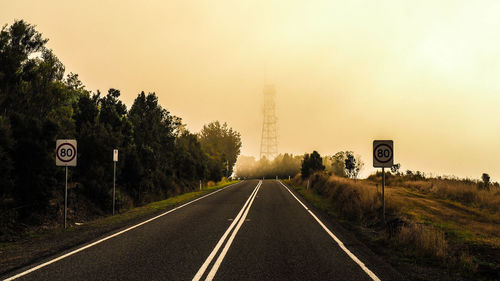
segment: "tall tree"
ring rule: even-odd
[[[207,172],[207,158],[201,147],[201,145],[196,135],[184,130],[176,140],[176,154],[175,156],[176,178],[191,181],[205,179]]]
[[[74,137],[74,127],[71,119],[75,97],[67,88],[63,80],[64,66],[50,50],[45,47],[47,41],[33,26],[21,21],[17,21],[9,27],[4,26],[0,33],[0,113],[7,119],[11,127],[12,138],[14,142],[10,153],[14,169],[14,186],[13,195],[18,204],[26,206],[24,213],[29,214],[32,209],[43,209],[48,205],[48,201],[55,189],[57,176],[60,170],[55,167],[53,157],[55,138]]]
[[[128,120],[126,115],[127,111],[125,106],[119,99],[120,91],[115,89],[110,89],[105,97],[101,97],[99,91],[92,95],[87,93],[81,96],[75,109],[75,122],[78,134],[79,152],[78,178],[88,196],[98,201],[104,206],[108,206],[110,202],[111,191],[109,183],[112,181],[112,164],[111,157],[113,149],[118,149],[121,153],[121,160],[118,164],[118,178],[121,178],[120,173],[128,155],[132,149],[132,126]]]
[[[489,174],[485,173],[483,173],[482,176],[482,188],[488,190],[490,189],[490,178]]]
[[[175,173],[174,160],[174,156],[176,129],[180,124],[178,124],[179,119],[173,116],[159,105],[158,98],[155,93],[146,94],[142,91],[135,100],[128,115],[134,129],[133,133],[133,137],[137,152],[130,164],[138,165],[142,166],[134,173],[130,168],[126,169],[133,173],[130,176],[132,181],[137,182],[136,196],[140,201],[144,200],[144,194],[148,192],[159,194],[166,194],[169,188],[172,188],[172,178]]]
[[[240,133],[227,126],[227,123],[221,124],[218,120],[205,125],[199,134],[200,143],[204,151],[208,154],[209,160],[209,175],[212,180],[219,180],[221,176],[227,176],[231,175],[242,145]]]
[[[326,168],[325,167],[322,163],[322,159],[320,155],[317,151],[313,151],[313,153],[304,155],[304,159],[302,163],[301,172],[302,178],[307,178],[315,172],[324,170]]]
[[[359,156],[355,157],[353,152],[349,151],[346,151],[345,154],[346,154],[345,165],[345,173],[346,173],[348,177],[356,179],[360,171],[364,164],[361,160]]]

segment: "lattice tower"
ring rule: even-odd
[[[260,153],[260,158],[264,157],[264,156],[268,159],[272,159],[277,156],[278,152],[277,135],[277,124],[276,109],[275,98],[276,94],[275,90],[274,85],[266,85],[263,90],[264,98],[263,117],[263,122]]]

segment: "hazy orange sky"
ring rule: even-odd
[[[407,169],[464,177],[479,178],[483,172],[489,173],[493,180],[500,180],[500,1],[260,1],[27,1],[2,1],[0,12],[0,24],[10,24],[16,19],[24,19],[38,28],[49,41],[48,45],[65,65],[67,70],[78,74],[88,89],[106,91],[111,87],[120,89],[125,103],[130,106],[139,91],[156,92],[163,107],[181,117],[191,131],[198,132],[204,124],[214,120],[225,121],[242,134],[242,154],[258,156],[262,121],[262,89],[265,82],[276,85],[279,123],[279,151],[300,154],[317,150],[322,154],[332,154],[341,150],[352,150],[361,155],[365,165],[363,176],[373,171],[371,153],[373,139],[393,139],[395,144],[395,160]]]

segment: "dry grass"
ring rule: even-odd
[[[499,256],[500,242],[500,192],[497,187],[490,190],[477,189],[477,182],[445,179],[429,179],[416,181],[400,181],[386,188],[386,214],[395,224],[388,224],[385,231],[379,232],[384,241],[408,250],[404,254],[420,258],[436,260],[448,268],[459,268],[469,272],[477,272],[479,263],[493,264],[493,269],[498,263],[494,258]],[[310,177],[310,190],[305,193],[314,193],[323,198],[336,215],[353,222],[360,223],[365,226],[379,228],[381,220],[381,197],[374,182],[367,180],[353,180],[320,173]],[[294,183],[305,187],[307,183],[296,176]],[[482,261],[477,260],[477,254],[487,258]],[[486,256],[482,249],[488,249]],[[468,249],[475,250],[470,253]]]
[[[362,221],[372,220],[378,209],[380,209],[382,204],[381,199],[375,188],[361,181],[355,181],[339,177],[333,175],[329,176],[326,174],[316,174],[311,179],[311,186],[315,191],[329,199],[338,213],[343,216],[351,220]]]
[[[424,194],[434,194],[437,198],[446,199],[458,202],[471,206],[479,208],[487,209],[492,212],[496,213],[500,213],[500,189],[493,187],[490,190],[478,189],[478,183],[472,181],[462,180],[438,179],[430,179],[423,181],[405,181],[401,183],[401,186],[410,188],[418,191]]]
[[[400,227],[396,235],[396,241],[400,244],[412,247],[416,254],[426,257],[432,257],[444,259],[448,254],[448,244],[443,231],[439,229],[421,224],[415,223],[410,223]]]

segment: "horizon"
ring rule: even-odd
[[[226,1],[216,5],[187,1],[171,3],[152,1],[145,4],[122,2],[118,5],[111,2],[60,3],[56,2],[17,1],[5,3],[0,15],[0,22],[10,25],[17,19],[24,19],[50,40],[47,44],[66,67],[66,73],[77,73],[88,90],[105,92],[110,88],[119,89],[128,110],[140,91],[157,93],[161,106],[182,119],[190,131],[199,132],[203,125],[215,120],[225,122],[241,134],[243,144],[241,155],[258,157],[262,124],[263,86],[268,83],[275,84],[278,122],[278,152],[299,155],[317,150],[322,156],[348,150],[360,155],[364,165],[361,178],[373,173],[371,155],[372,141],[376,139],[394,139],[395,163],[401,163],[401,171],[416,170],[435,175],[480,179],[482,173],[488,173],[493,181],[500,181],[500,127],[498,113],[500,105],[500,56],[499,3],[493,1],[461,2],[456,1],[407,3],[397,1],[333,3],[328,1],[302,2],[273,2],[259,1],[245,4]]]

